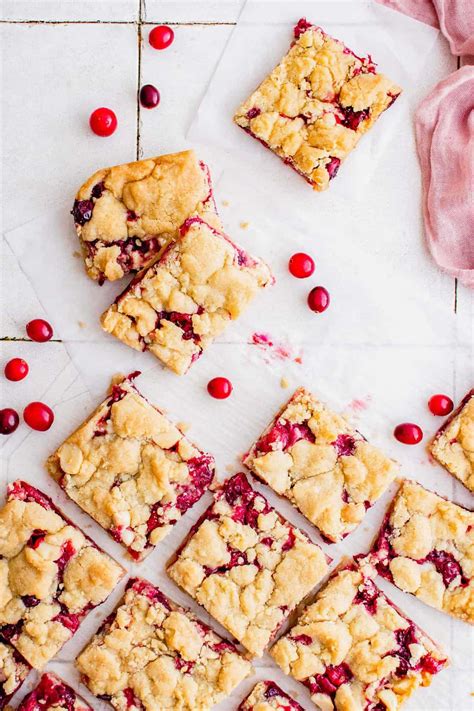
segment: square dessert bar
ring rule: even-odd
[[[102,526],[117,541],[126,547],[132,558],[140,561],[156,544],[163,539],[185,512],[200,499],[212,481],[215,468],[214,457],[201,451],[157,408],[151,405],[135,388],[132,380],[139,373],[134,373],[127,377],[120,377],[112,382],[109,396],[75,432],[69,436],[47,462],[48,470],[70,497]]]
[[[210,174],[206,165],[198,160],[193,150],[161,156],[100,170],[90,177],[78,191],[72,211],[78,236],[81,243],[87,274],[93,279],[102,283],[107,279],[112,281],[119,279],[129,272],[138,270],[149,264],[168,240],[176,237],[179,228],[187,218],[194,214],[200,214],[217,227],[221,226],[214,201]]]
[[[261,494],[253,490],[243,474],[237,474],[224,482],[215,495],[215,501],[195,526],[168,566],[167,571],[171,578],[198,602],[239,641],[254,655],[261,656],[291,612],[327,573],[328,562],[320,547],[312,543],[306,534],[286,521]]]
[[[303,708],[276,684],[270,680],[266,680],[257,683],[250,694],[238,707],[238,711],[304,711]]]
[[[434,458],[463,483],[470,491],[474,492],[474,388],[463,399],[457,409],[448,419],[438,431],[431,445],[430,450]]]
[[[206,711],[229,695],[238,684],[250,673],[251,665],[238,652],[233,644],[225,641],[188,611],[174,604],[161,591],[145,580],[136,578],[129,581],[123,601],[102,626],[89,644],[78,657],[76,664],[82,675],[82,680],[93,694],[108,701],[118,711],[126,709],[155,709],[161,711]]]
[[[8,486],[7,502],[0,512],[0,563],[3,581],[0,615],[0,638],[12,644],[31,666],[39,670],[53,658],[77,630],[87,613],[106,599],[124,574],[123,569],[68,520],[61,513],[47,496],[27,483],[18,480]]]
[[[54,674],[49,672],[42,675],[37,686],[23,700],[20,704],[17,711],[93,711],[93,709],[67,684]]]
[[[437,645],[393,604],[357,566],[351,564],[336,570],[316,597],[314,602],[305,609],[294,627],[274,645],[270,653],[282,669],[307,687],[315,704],[323,711],[365,711],[397,711],[403,703],[418,687],[429,685],[433,676],[449,664],[446,656]]]
[[[368,131],[382,113],[391,106],[401,92],[400,88],[382,74],[377,73],[376,66],[370,57],[362,58],[356,55],[341,42],[329,36],[321,28],[301,19],[294,29],[294,41],[289,51],[271,73],[239,108],[233,118],[236,123],[280,157],[306,179],[316,192],[325,190],[338,171],[340,164],[355,147],[362,135]]]
[[[14,647],[4,641],[0,641],[0,709],[4,709],[15,692],[21,687],[31,668],[29,664],[24,660]]]
[[[138,275],[101,317],[102,328],[136,350],[149,351],[177,374],[184,374],[200,355],[225,328],[229,322],[237,318],[260,289],[273,283],[274,279],[267,265],[262,261],[252,257],[230,241],[228,237],[199,218],[191,218],[181,227],[179,239],[169,245],[159,259],[149,268]]]
[[[244,464],[251,470],[255,477],[272,487],[277,493],[289,499],[311,523],[318,527],[324,537],[331,542],[337,542],[354,530],[364,517],[367,509],[381,496],[397,474],[398,465],[369,443],[339,415],[331,411],[305,388],[299,388],[243,459]]]
[[[474,513],[467,510],[427,490],[415,482],[405,481],[401,486],[388,512],[369,558],[379,573],[405,592],[411,593],[424,602],[455,617],[474,624]]]

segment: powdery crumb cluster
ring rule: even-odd
[[[294,627],[273,646],[271,655],[283,671],[308,687],[313,701],[323,711],[359,711],[366,709],[397,711],[403,703],[418,687],[429,685],[433,676],[447,665],[446,656],[415,624],[403,615],[356,565],[350,564],[336,571],[318,594],[314,602],[305,609]]]
[[[94,412],[58,449],[47,461],[48,470],[70,497],[100,524],[113,538],[126,547],[130,555],[139,561],[164,538],[184,513],[200,499],[213,480],[215,467],[213,457],[197,448],[160,410],[150,404],[135,388],[132,376],[120,378],[113,382],[109,396]]]
[[[369,558],[379,573],[405,592],[412,594],[427,604],[470,623],[474,624],[474,513],[467,510],[427,490],[415,482],[405,481],[401,486],[387,515]]]
[[[239,317],[260,290],[272,284],[274,280],[269,267],[262,261],[252,257],[232,242],[228,237],[199,218],[191,218],[180,228],[180,237],[168,246],[162,255],[150,268],[139,275],[102,316],[101,321],[104,330],[138,351],[149,351],[177,374],[184,374],[218,335],[222,333],[229,323]]]
[[[83,252],[87,274],[99,282],[106,280],[114,281],[133,271],[137,271],[150,263],[169,239],[174,239],[182,223],[193,214],[198,214],[217,227],[221,226],[214,200],[209,170],[206,165],[198,160],[194,152],[190,151],[161,156],[99,170],[86,181],[78,191],[72,212]]]
[[[239,641],[254,655],[261,656],[266,648],[290,613],[326,574],[328,567],[325,555],[304,533],[290,524],[272,508],[264,497],[252,489],[243,474],[238,474],[224,482],[221,488],[216,494],[214,503],[195,526],[167,569],[172,579],[198,602]]]
[[[178,607],[149,582],[136,578],[129,581],[123,601],[107,620],[89,644],[79,656],[76,663],[83,681],[92,693],[108,702],[118,711],[126,709],[156,709],[158,698],[160,711],[207,710],[228,696],[233,690],[250,672],[251,664],[239,654],[233,644],[222,639],[187,610]]]
[[[6,642],[0,640],[0,709],[3,709],[13,695],[21,686],[30,670],[30,665],[24,660],[16,649]]]
[[[239,108],[233,118],[236,123],[280,157],[300,174],[318,191],[325,190],[336,175],[341,163],[355,147],[363,134],[367,132],[384,111],[392,105],[401,92],[400,88],[384,75],[377,73],[376,66],[370,57],[361,59],[339,41],[331,37],[320,28],[302,19],[294,29],[295,39],[289,51],[271,73]]]
[[[8,486],[8,499],[0,514],[0,565],[2,573],[2,592],[0,604],[0,637],[11,644],[32,667],[40,669],[52,659],[77,630],[82,620],[89,611],[104,601],[113,590],[124,573],[123,569],[70,522],[61,515],[49,498],[25,482],[17,481]]]
[[[276,684],[270,680],[265,680],[256,684],[252,691],[242,703],[238,706],[238,711],[303,711],[303,708]]]
[[[290,500],[310,522],[314,524],[329,541],[337,542],[354,530],[363,519],[368,508],[374,504],[394,479],[398,471],[398,465],[377,448],[366,441],[361,434],[352,428],[343,417],[333,412],[304,388],[299,388],[243,459],[244,463],[258,479],[269,485],[274,491]]]
[[[430,448],[432,454],[444,467],[464,484],[470,491],[474,492],[474,388],[464,397],[457,410],[453,413],[436,434]]]

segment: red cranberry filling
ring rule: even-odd
[[[295,642],[301,644],[305,646],[312,644],[312,638],[308,635],[304,634],[300,634],[293,637],[292,638]]]
[[[311,442],[315,442],[315,437],[309,427],[306,423],[294,424],[284,420],[279,420],[268,433],[264,435],[257,443],[256,448],[259,453],[267,453],[278,449],[285,450],[292,446],[301,439],[305,439]]]
[[[351,107],[341,107],[344,117],[341,121],[342,125],[355,131],[357,130],[361,122],[365,120],[369,117],[370,113],[370,109],[368,108],[361,111],[356,111]]]
[[[200,336],[194,333],[192,318],[194,314],[190,314],[175,312],[169,312],[163,311],[157,313],[157,328],[160,329],[162,320],[167,320],[173,323],[183,330],[182,336],[183,340],[194,340],[196,343],[200,341]],[[196,312],[198,315],[203,313],[204,309],[200,306]]]
[[[22,501],[34,502],[48,510],[54,509],[52,502],[48,497],[24,481],[17,481],[8,487],[9,496]]]
[[[201,498],[212,481],[214,475],[213,466],[213,459],[208,455],[202,455],[189,459],[187,463],[192,482],[192,484],[186,486],[183,492],[178,495],[176,502],[176,506],[183,514],[192,506]]]
[[[178,656],[179,657],[175,657],[174,662],[176,668],[184,673],[190,673],[193,669],[195,665],[195,662],[191,661],[187,661]]]
[[[228,550],[230,554],[230,561],[223,565],[215,568],[205,567],[205,572],[207,576],[214,574],[221,574],[225,573],[235,567],[249,564],[246,554],[236,549],[231,548],[231,546],[228,546]]]
[[[95,185],[92,189],[91,194],[91,198],[97,199],[100,198],[105,188],[104,182],[100,182]]]
[[[442,575],[444,584],[447,588],[459,575],[461,585],[467,585],[469,581],[463,575],[461,566],[451,553],[443,550],[432,550],[425,559],[431,562],[435,567],[438,573]]]
[[[298,22],[296,26],[294,28],[294,37],[297,39],[309,29],[313,26],[305,18],[301,18]]]
[[[249,120],[250,120],[256,117],[261,114],[261,109],[256,107],[253,107],[248,111],[246,115]]]
[[[58,576],[62,579],[65,567],[76,552],[75,548],[70,540],[69,540],[63,545],[60,557],[56,560],[56,564],[58,567]]]
[[[267,684],[267,687],[264,693],[265,698],[271,698],[278,695],[282,695],[283,692],[273,683],[271,682]]]
[[[314,680],[309,682],[309,687],[312,693],[322,693],[333,696],[336,692],[338,687],[347,682],[353,677],[352,673],[348,665],[344,662],[336,666],[329,665],[326,669],[324,674],[319,674],[315,675]]]
[[[226,500],[233,509],[232,516],[233,520],[250,526],[256,528],[259,515],[267,513],[270,509],[268,503],[256,492],[251,487],[244,474],[240,473],[225,482],[224,487],[224,495]],[[264,506],[258,510],[254,507],[255,500],[258,496],[259,501],[264,503]]]
[[[35,607],[40,603],[39,599],[32,595],[26,595],[21,597],[22,601],[26,608],[30,608]]]
[[[46,534],[45,531],[40,530],[36,528],[32,533],[26,545],[31,548],[36,549],[41,543],[44,539]]]
[[[131,688],[127,688],[122,691],[125,697],[127,708],[134,707],[138,709],[142,709],[144,708],[141,702],[135,695]]]
[[[91,220],[94,206],[93,200],[84,200],[78,201],[77,199],[74,203],[71,213],[73,216],[76,224],[82,226]]]
[[[350,456],[354,454],[356,447],[356,442],[354,438],[350,435],[346,434],[342,434],[337,437],[335,441],[331,443],[336,449],[339,456]]]
[[[399,657],[399,665],[396,671],[396,675],[400,677],[405,676],[411,667],[410,661],[411,657],[411,653],[409,649],[409,645],[414,644],[418,642],[414,626],[411,624],[405,629],[400,629],[395,632],[396,639],[399,649],[392,655]]]
[[[429,654],[427,654],[419,661],[416,668],[420,670],[429,674],[435,674],[439,672],[446,664],[446,659],[439,660],[434,658]]]
[[[290,529],[289,534],[285,542],[283,543],[282,548],[282,552],[285,552],[289,550],[294,546],[296,538],[295,534],[293,529]]]
[[[366,579],[363,584],[362,590],[358,590],[354,599],[354,604],[363,604],[370,614],[375,614],[377,611],[377,607],[379,592],[374,583],[370,580]]]
[[[217,653],[222,654],[226,652],[230,652],[235,653],[236,649],[235,646],[225,640],[221,640],[220,642],[211,645],[212,650]],[[210,630],[207,627],[205,631],[206,633]]]
[[[48,709],[52,707],[59,707],[64,708],[68,711],[74,711],[74,706],[76,698],[75,692],[68,686],[64,684],[54,677],[46,673],[41,679],[37,687],[21,704],[22,711],[37,711],[37,709]]]
[[[131,579],[127,587],[132,587],[135,592],[146,596],[153,602],[158,602],[169,611],[172,611],[168,600],[166,597],[160,590],[144,580],[136,578],[137,579]]]
[[[333,156],[325,166],[326,170],[329,175],[329,179],[331,180],[336,177],[341,163],[341,160],[338,158]]]

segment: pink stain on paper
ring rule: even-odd
[[[297,352],[290,345],[283,342],[274,341],[270,334],[266,333],[252,333],[250,343],[257,346],[264,353],[264,360],[268,363],[275,360],[284,361],[290,360],[299,364],[302,364],[302,355],[301,351]]]
[[[351,401],[348,406],[351,411],[355,412],[361,412],[369,408],[372,398],[369,394],[364,398],[356,398]]]

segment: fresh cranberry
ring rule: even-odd
[[[303,253],[295,253],[290,258],[288,267],[291,274],[297,278],[307,278],[313,274],[315,267],[314,261],[310,255]]]
[[[39,431],[47,431],[52,426],[54,419],[54,412],[46,404],[39,402],[32,402],[27,405],[23,412],[23,417],[27,425],[33,429]]]
[[[207,387],[208,393],[213,397],[217,399],[224,399],[228,398],[231,394],[233,388],[231,382],[227,378],[221,377],[216,377],[209,381]]]
[[[53,334],[53,330],[51,325],[47,321],[43,319],[35,319],[26,324],[26,332],[30,339],[36,342],[44,342],[48,341],[52,338]]]
[[[164,25],[159,25],[151,30],[149,36],[149,43],[154,49],[161,50],[168,48],[172,43],[174,39],[174,33],[173,29],[168,26]]]
[[[117,127],[117,118],[114,112],[110,109],[102,106],[91,113],[89,121],[90,127],[95,134],[102,137],[107,137],[113,134]]]
[[[18,414],[14,409],[10,408],[6,408],[1,410],[0,411],[0,434],[7,435],[11,434],[17,429],[19,422],[19,418]]]
[[[448,396],[441,394],[436,394],[431,397],[428,402],[428,406],[432,414],[438,416],[445,416],[449,414],[453,410],[454,404],[452,400]]]
[[[315,286],[310,292],[308,296],[307,302],[310,309],[317,313],[321,313],[325,311],[328,307],[330,302],[330,297],[328,291],[324,287],[320,286]]]
[[[158,90],[152,84],[147,84],[141,88],[139,96],[142,107],[149,109],[155,108],[159,104],[160,100],[160,94]]]
[[[4,370],[5,376],[8,380],[13,381],[19,381],[23,379],[28,375],[29,369],[28,365],[24,359],[18,358],[14,358],[7,363]]]
[[[413,423],[401,423],[395,427],[393,434],[396,439],[403,444],[412,445],[418,444],[423,438],[423,433],[421,428],[417,425]]]

